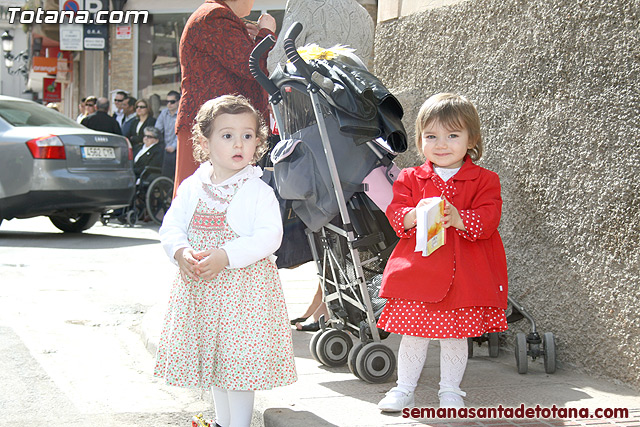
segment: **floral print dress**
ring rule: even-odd
[[[164,378],[167,384],[184,387],[217,387],[230,390],[264,390],[293,383],[297,378],[292,347],[291,330],[277,268],[271,260],[265,258],[244,268],[224,269],[212,280],[183,278],[179,272],[173,284],[166,317],[158,348],[155,376]],[[226,210],[233,196],[247,179],[224,185],[201,184],[210,200],[200,199],[188,229],[188,238],[192,248],[197,251],[219,247],[238,236],[227,224]]]

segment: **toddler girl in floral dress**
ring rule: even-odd
[[[280,245],[282,237],[282,222],[277,200],[271,188],[261,180],[262,170],[253,165],[266,150],[267,129],[261,117],[244,97],[225,95],[206,102],[199,111],[193,130],[194,158],[202,163],[196,172],[182,183],[160,229],[162,245],[171,259],[179,268],[172,290],[166,317],[158,348],[155,376],[164,378],[168,384],[184,387],[212,387],[216,414],[216,425],[223,427],[250,426],[253,409],[254,391],[287,385],[297,381],[292,346],[291,331],[278,273],[273,254]]]

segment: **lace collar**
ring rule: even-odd
[[[262,171],[259,167],[248,165],[240,171],[223,182],[216,184],[212,183],[210,178],[213,171],[213,167],[210,162],[204,162],[198,169],[195,174],[200,182],[198,190],[200,199],[210,208],[223,212],[226,210],[233,197],[239,188],[248,180],[254,178],[258,178],[262,176]]]

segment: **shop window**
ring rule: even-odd
[[[155,14],[150,16],[150,23],[139,25],[138,68],[138,98],[144,98],[150,100],[155,116],[160,112],[160,102],[170,90],[179,90],[181,77],[179,59],[178,55],[180,38],[190,14]]]
[[[137,97],[149,99],[155,116],[159,114],[160,109],[166,106],[164,100],[168,92],[172,90],[180,91],[181,72],[178,53],[179,49],[180,38],[190,14],[154,14],[149,16],[149,23],[139,26],[138,59],[138,90]],[[267,10],[276,19],[278,35],[284,16],[284,10]],[[252,21],[257,21],[261,13],[260,11],[254,11],[246,18]]]

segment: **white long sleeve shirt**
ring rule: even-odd
[[[159,232],[162,245],[170,259],[176,264],[175,255],[179,249],[191,247],[188,241],[188,228],[199,200],[209,198],[201,184],[226,185],[244,178],[250,177],[237,191],[227,208],[227,221],[232,230],[238,234],[238,238],[225,244],[221,247],[226,253],[229,260],[229,268],[244,268],[268,256],[275,263],[274,252],[280,247],[283,233],[281,216],[278,202],[272,188],[261,179],[262,170],[255,166],[248,166],[221,184],[212,184],[210,177],[213,167],[209,161],[201,165],[192,176],[183,181],[178,190],[177,194],[165,216]]]

